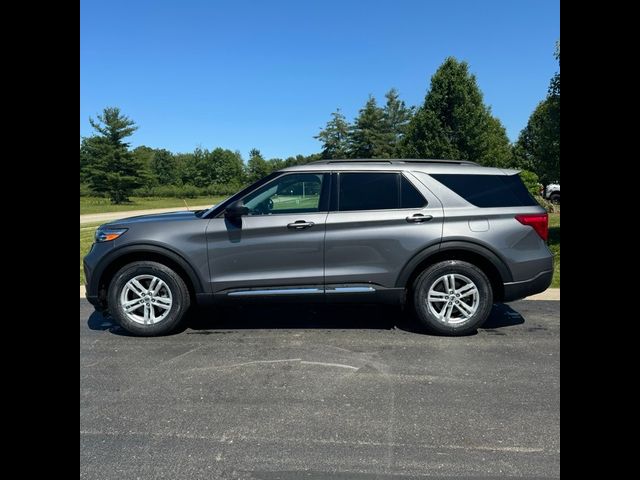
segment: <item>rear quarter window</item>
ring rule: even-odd
[[[432,177],[475,206],[484,208],[497,207],[532,206],[539,205],[528,191],[518,175],[483,175],[461,174],[431,174]]]

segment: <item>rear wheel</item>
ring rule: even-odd
[[[474,265],[460,260],[447,260],[430,266],[418,276],[414,284],[414,294],[413,299],[415,311],[419,320],[422,325],[435,332],[448,335],[463,335],[473,332],[485,322],[492,308],[493,300],[493,294],[490,282],[484,272]]]
[[[560,202],[560,194],[558,193],[552,193],[549,198],[552,203],[559,204]]]
[[[142,261],[128,264],[116,273],[111,282],[108,291],[108,300],[110,313],[114,318],[125,330],[136,335],[145,336],[153,336],[167,334],[177,328],[189,308],[190,302],[188,289],[181,277],[170,268],[158,262]]]

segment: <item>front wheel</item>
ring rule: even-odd
[[[490,282],[482,270],[470,263],[458,260],[447,260],[430,266],[418,276],[414,284],[414,294],[413,298],[414,306],[418,319],[422,325],[433,331],[441,334],[457,336],[473,332],[485,322],[492,308],[493,300],[493,294]]]
[[[140,261],[126,265],[116,273],[111,282],[108,291],[108,298],[109,310],[114,319],[128,332],[141,336],[154,336],[167,334],[177,328],[189,307],[190,303],[189,291],[181,277],[170,268],[160,263],[148,261]]]

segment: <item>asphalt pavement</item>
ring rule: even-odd
[[[80,471],[82,479],[315,479],[510,478],[559,478],[559,301],[522,301],[495,307],[487,324],[474,335],[454,338],[417,333],[400,310],[388,307],[317,307],[299,306],[210,309],[194,312],[185,331],[161,338],[135,338],[127,334],[80,299]]]

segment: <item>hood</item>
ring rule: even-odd
[[[112,221],[104,224],[103,226],[115,227],[116,226],[124,226],[138,223],[157,222],[186,221],[200,218],[195,215],[203,211],[202,209],[197,211],[183,211],[152,214],[128,217]]]

